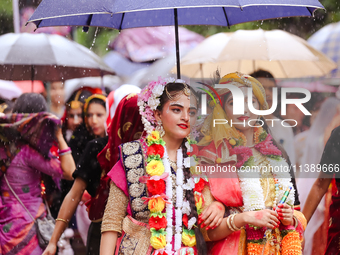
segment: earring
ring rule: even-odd
[[[161,138],[162,137],[165,135],[164,127],[163,129],[162,121],[159,120],[157,123],[156,130],[157,131],[159,132]]]

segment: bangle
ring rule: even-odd
[[[70,151],[71,153],[71,148],[69,147],[67,148],[62,150],[58,150],[58,154],[60,155]]]
[[[234,232],[235,231],[232,227],[230,223],[231,215],[227,217],[227,225],[230,230]]]
[[[295,230],[298,226],[299,222],[296,216],[293,215],[294,224]]]
[[[54,220],[57,221],[61,221],[67,224],[68,224],[68,221],[61,218],[58,218]]]
[[[66,154],[71,154],[71,149],[70,151],[62,152],[64,153],[59,153],[59,156],[68,155]]]
[[[233,214],[231,218],[231,224],[234,230],[237,231],[241,230],[241,228],[236,227],[235,222],[234,224],[234,219],[236,215],[237,214]]]

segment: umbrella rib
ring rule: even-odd
[[[228,18],[226,12],[225,7],[222,7],[224,13],[227,23],[228,28],[230,29],[230,26]]]
[[[123,12],[121,22],[119,28],[119,32],[121,32],[122,28],[123,21],[125,16],[125,12],[124,14]]]
[[[282,61],[278,61],[280,65],[285,76],[286,77],[288,78],[288,76],[285,70],[284,71],[284,67],[281,62]]]
[[[84,26],[83,28],[83,32],[88,32],[89,28],[89,27],[91,24],[93,16],[93,14],[89,15],[89,16],[86,22],[87,26]]]

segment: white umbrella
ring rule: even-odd
[[[338,23],[332,23],[325,26],[312,35],[308,40],[308,44],[309,43],[314,47],[322,52],[327,56],[333,60],[339,65],[340,63],[340,46],[339,48],[340,40],[340,22],[336,22]],[[332,71],[331,75],[329,76],[334,77],[340,77],[340,70],[339,68],[337,69]],[[338,81],[336,81],[337,83],[335,84],[339,85]]]
[[[17,98],[23,93],[21,89],[17,87],[15,83],[12,81],[10,81],[0,80],[0,98],[11,100],[14,98]]]
[[[279,30],[265,31],[260,29],[258,30],[239,30],[233,33],[219,33],[208,38],[191,51],[186,54],[181,60],[181,72],[185,75],[194,78],[209,78],[218,68],[224,74],[236,71],[249,74],[259,69],[263,69],[272,73],[275,78],[292,78],[310,76],[322,76],[328,73],[337,67],[335,63],[323,54],[312,47],[306,41],[299,37],[289,33]]]
[[[57,81],[80,77],[93,76],[101,76],[107,74],[114,74],[114,71],[107,66],[95,53],[83,46],[64,37],[58,35],[36,34],[21,33],[17,34],[10,33],[0,36],[0,79],[11,80],[30,80]]]

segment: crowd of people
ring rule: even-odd
[[[272,88],[277,86],[274,78],[268,71],[260,70],[249,75],[236,72],[220,77],[218,73],[216,83],[236,86],[244,93],[244,115],[233,114],[234,98],[229,88],[214,88],[208,85],[210,98],[208,102],[209,115],[200,116],[201,98],[198,90],[181,80],[159,78],[141,89],[131,85],[123,85],[106,96],[98,89],[85,87],[74,91],[70,98],[64,99],[63,83],[54,83],[51,87],[51,106],[49,110],[43,96],[35,93],[24,93],[13,102],[3,102],[0,106],[0,254],[32,254],[36,255],[77,254],[75,237],[80,234],[86,254],[116,255],[121,254],[195,254],[199,255],[212,254],[303,254],[339,254],[338,199],[338,181],[333,182],[333,202],[328,212],[316,209],[319,204],[328,206],[321,200],[325,193],[329,195],[333,174],[328,168],[313,179],[294,171],[297,165],[314,164],[329,166],[339,164],[339,113],[336,108],[330,112],[329,104],[338,105],[339,99],[330,98],[321,103],[319,95],[313,95],[307,107],[312,113],[312,117],[299,118],[299,109],[293,105],[287,105],[287,116],[281,116],[280,108],[271,115],[262,116],[253,113],[248,106],[248,96],[252,99],[253,109],[266,110],[272,106]],[[55,228],[47,247],[38,242],[36,219],[45,218],[49,210],[55,219]],[[237,169],[218,176],[201,170],[217,165]],[[66,229],[72,228],[76,233],[71,242],[73,250],[59,241]],[[269,126],[269,119],[296,119],[297,125],[282,126],[280,121],[272,121]],[[222,125],[215,125],[215,119],[224,119],[229,121]],[[251,175],[241,169],[259,169]],[[290,171],[266,171],[279,167]],[[250,125],[242,125],[249,119],[256,121]],[[291,94],[289,98],[300,98],[299,94]],[[324,227],[330,217],[329,229]]]

